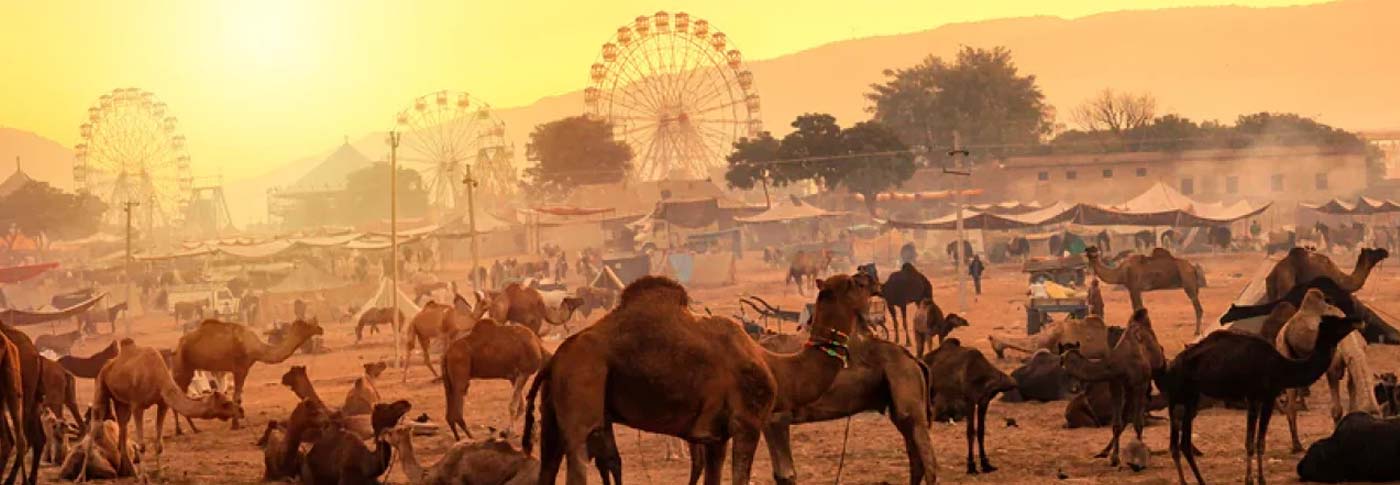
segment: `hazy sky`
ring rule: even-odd
[[[100,95],[118,87],[138,87],[155,93],[179,119],[197,175],[251,176],[333,145],[345,136],[392,128],[395,114],[420,95],[443,89],[463,90],[500,108],[528,104],[538,98],[583,89],[600,46],[620,25],[662,9],[708,20],[751,60],[770,58],[843,39],[926,30],[948,23],[1033,15],[1076,17],[1113,10],[1220,4],[1271,6],[1320,3],[1296,0],[1013,0],[952,1],[820,0],[765,2],[728,0],[651,2],[625,0],[381,1],[359,0],[174,0],[166,1],[0,0],[0,71],[0,125],[33,131],[71,147],[90,104]]]

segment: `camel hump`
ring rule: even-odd
[[[689,306],[689,298],[686,289],[679,282],[663,276],[644,276],[630,284],[623,290],[619,302],[619,309],[626,307],[631,303],[644,299],[655,299],[668,300],[682,307]]]
[[[951,348],[960,347],[961,343],[959,339],[955,337],[947,337],[939,346],[947,346]]]
[[[1306,258],[1309,252],[1307,249],[1300,247],[1294,247],[1290,249],[1286,257],[1291,259],[1292,258]]]
[[[1153,257],[1172,257],[1171,252],[1164,248],[1158,247],[1153,249],[1152,254]]]

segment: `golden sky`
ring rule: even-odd
[[[120,87],[136,87],[155,93],[179,119],[197,175],[252,176],[335,145],[343,135],[357,136],[393,127],[394,115],[420,95],[444,89],[463,90],[500,108],[528,104],[539,98],[582,89],[599,48],[621,24],[662,9],[708,20],[751,60],[770,58],[845,39],[926,30],[948,23],[1033,15],[1076,17],[1113,10],[1220,4],[1271,6],[1319,3],[1301,0],[986,0],[976,2],[862,0],[751,1],[409,0],[111,0],[0,0],[0,70],[0,125],[30,130],[70,146],[75,143],[88,106],[100,95]]]

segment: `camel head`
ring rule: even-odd
[[[951,328],[964,327],[970,326],[970,323],[964,318],[954,313],[949,313],[945,318],[945,322],[950,325]]]
[[[390,403],[380,403],[375,405],[371,414],[371,421],[375,436],[378,436],[385,431],[390,429],[397,425],[402,418],[412,407],[408,401],[404,400],[400,400]]]
[[[267,424],[263,433],[255,445],[261,448],[267,446],[271,437],[274,433],[279,431],[284,433],[286,432],[286,428],[284,424],[277,420],[270,420]]]
[[[1310,315],[1337,317],[1344,317],[1345,313],[1333,304],[1323,291],[1317,288],[1311,288],[1305,293],[1299,312]]]
[[[223,421],[234,419],[242,420],[244,417],[244,411],[240,405],[232,400],[220,391],[215,391],[199,399],[206,407],[207,411],[204,418],[209,419],[217,419]]]
[[[289,388],[296,389],[297,384],[305,384],[310,382],[309,378],[306,372],[306,367],[298,365],[292,366],[281,376],[281,384]]]
[[[1082,358],[1081,349],[1081,344],[1078,342],[1065,342],[1057,344],[1057,352],[1061,357],[1061,365],[1065,365],[1065,359],[1063,358],[1072,354]]]
[[[297,320],[287,326],[285,330],[288,337],[297,338],[304,340],[309,339],[314,336],[319,336],[324,334],[323,328],[319,326],[318,319],[314,317],[308,320]]]
[[[1085,249],[1084,253],[1085,257],[1092,261],[1097,260],[1100,256],[1100,250],[1095,246],[1090,246]]]
[[[363,364],[364,373],[371,378],[377,378],[389,367],[385,361],[378,361],[376,362]]]
[[[1373,266],[1388,258],[1389,254],[1388,250],[1384,248],[1363,248],[1360,253],[1359,260],[1371,266]]]
[[[854,276],[836,275],[816,282],[819,289],[812,328],[815,338],[818,326],[832,332],[831,336],[821,335],[822,338],[830,337],[836,340],[842,340],[853,331],[856,322],[862,320],[869,313],[870,297],[879,295],[879,283],[867,275],[859,274]]]

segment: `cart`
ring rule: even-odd
[[[1044,325],[1051,321],[1050,315],[1054,313],[1064,313],[1074,318],[1083,319],[1088,315],[1089,308],[1085,298],[1030,298],[1026,304],[1027,320],[1027,335],[1033,335],[1038,333]]]
[[[1083,255],[1074,255],[1065,257],[1045,258],[1037,258],[1026,261],[1023,266],[1023,271],[1029,275],[1028,282],[1034,282],[1038,280],[1049,280],[1067,286],[1082,287],[1085,282],[1087,263]]]

